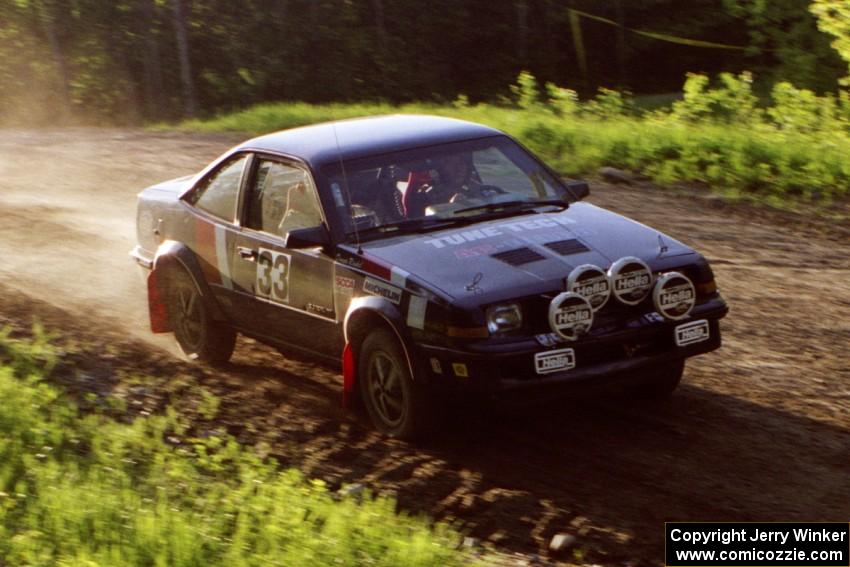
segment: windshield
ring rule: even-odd
[[[477,140],[439,145],[348,161],[345,166],[348,189],[339,164],[330,165],[322,169],[328,180],[340,218],[345,224],[347,233],[352,234],[354,230],[379,232],[408,227],[438,226],[445,223],[431,221],[459,221],[490,214],[504,214],[509,207],[516,215],[537,203],[543,206],[560,200],[566,191],[561,183],[521,147],[507,137],[491,137]]]

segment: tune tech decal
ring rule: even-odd
[[[517,233],[574,224],[576,221],[567,217],[559,216],[554,216],[550,218],[543,218],[507,223],[454,233],[424,241],[438,249],[444,248],[448,246],[455,246],[488,238],[513,233]]]

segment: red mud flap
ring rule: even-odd
[[[151,329],[153,333],[162,333],[172,331],[170,324],[166,305],[162,297],[157,281],[157,271],[152,271],[147,279],[148,303]]]
[[[354,394],[354,390],[356,382],[356,372],[355,359],[353,349],[350,343],[346,343],[344,348],[342,357],[343,375],[343,391],[342,408],[349,409],[352,405]]]

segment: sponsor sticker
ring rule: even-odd
[[[537,374],[546,374],[575,368],[575,352],[571,347],[565,349],[536,353],[534,358],[535,362],[535,370]]]
[[[611,286],[607,274],[600,268],[594,265],[589,264],[585,264],[575,268],[570,274],[567,279],[567,290],[578,294],[587,299],[594,311],[601,309],[607,302],[611,293]]]
[[[383,297],[396,304],[400,303],[402,294],[400,289],[394,286],[372,278],[368,277],[364,280],[363,289],[364,291],[369,294]]]
[[[534,337],[540,345],[546,347],[551,347],[556,345],[565,341],[563,338],[556,333],[548,333],[544,334],[539,334]]]
[[[462,363],[452,363],[452,368],[455,376],[460,377],[465,377],[463,378],[469,377],[469,373],[466,364]]]
[[[437,249],[456,246],[485,239],[504,235],[549,229],[570,225],[577,222],[569,217],[556,215],[551,217],[507,223],[470,230],[452,233],[442,236],[423,241]]]
[[[672,320],[679,320],[688,316],[696,302],[696,293],[692,282],[683,274],[676,272],[671,272],[659,277],[653,292],[653,301],[657,311],[666,318]]]
[[[710,328],[707,320],[700,320],[680,325],[675,328],[675,341],[677,346],[682,347],[708,340],[710,337]]]
[[[414,295],[410,295],[407,318],[407,325],[413,328],[424,330],[427,306],[427,300],[426,298]]]
[[[563,338],[572,341],[589,331],[593,322],[593,310],[588,300],[576,293],[568,291],[560,294],[553,299],[549,308],[549,322],[552,329]]]
[[[354,279],[338,275],[335,278],[335,291],[340,294],[349,296],[353,295],[356,283]]]
[[[627,305],[635,305],[641,302],[648,294],[652,287],[652,274],[648,266],[641,259],[634,257],[625,257],[616,261],[611,267],[608,273],[611,283],[614,296],[621,302]]]

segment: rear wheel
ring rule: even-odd
[[[213,319],[201,295],[195,282],[184,269],[174,269],[169,276],[167,296],[170,323],[181,350],[188,359],[215,365],[225,364],[230,358],[235,346],[236,333],[228,326]]]
[[[387,329],[377,329],[369,334],[362,344],[359,355],[358,378],[362,399],[373,423],[381,432],[397,438],[409,439],[421,436],[428,430],[431,422],[430,397],[425,385],[411,376],[407,360],[397,339]]]
[[[643,373],[644,377],[637,389],[637,393],[647,398],[664,398],[669,396],[676,390],[682,379],[685,367],[685,360],[683,359],[677,361],[669,362],[648,367]]]

